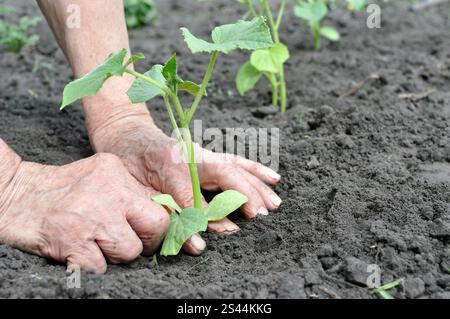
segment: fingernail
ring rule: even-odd
[[[270,200],[274,206],[276,206],[278,208],[282,202],[281,198],[275,194],[271,194],[273,195],[270,195]]]
[[[277,173],[271,169],[267,168],[266,173],[267,176],[275,180],[280,180],[281,178],[281,176]]]
[[[231,225],[227,225],[225,228],[228,233],[234,233],[240,230],[240,229],[237,225],[233,226]]]
[[[261,207],[259,208],[257,213],[260,215],[264,215],[265,216],[269,214],[268,210],[264,207]]]
[[[192,235],[190,240],[192,244],[197,250],[202,251],[204,250],[206,246],[206,242],[197,234],[193,234],[195,235]]]

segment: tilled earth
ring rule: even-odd
[[[109,266],[106,275],[83,275],[80,289],[68,289],[65,266],[0,245],[0,297],[65,298],[143,298],[374,298],[366,283],[370,265],[378,265],[382,283],[404,278],[403,284],[390,291],[397,298],[450,298],[450,35],[450,7],[442,6],[418,12],[410,12],[405,2],[382,4],[382,29],[367,29],[365,13],[333,12],[325,23],[335,25],[342,32],[342,41],[333,44],[325,41],[322,52],[314,52],[308,29],[288,11],[281,38],[290,47],[291,58],[286,67],[290,108],[284,116],[262,107],[270,105],[270,97],[263,82],[244,98],[236,93],[233,79],[239,66],[248,57],[245,52],[220,58],[209,93],[198,114],[205,127],[280,128],[280,170],[283,180],[275,189],[282,196],[283,204],[274,214],[248,223],[237,214],[233,218],[243,230],[230,238],[207,234],[208,249],[200,259],[183,255],[170,258],[158,258],[158,267],[144,257],[127,266]],[[57,165],[71,162],[92,154],[79,106],[64,112],[58,111],[63,86],[71,77],[70,69],[44,22],[39,28],[40,43],[17,56],[0,51],[0,134],[24,159]],[[133,50],[144,52],[148,59],[139,69],[163,62],[175,51],[179,54],[182,75],[198,81],[206,68],[208,56],[189,54],[177,29],[185,25],[195,34],[206,37],[213,26],[233,21],[244,15],[228,0],[219,0],[207,2],[166,0],[156,2],[160,17],[155,25],[130,32]],[[169,128],[163,104],[157,100],[150,105],[154,119],[168,132]],[[11,2],[21,13],[39,14],[34,2],[23,0]],[[378,75],[349,97],[338,97],[372,74]],[[51,63],[50,69],[42,62]]]

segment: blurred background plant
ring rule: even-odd
[[[27,46],[34,45],[38,41],[39,37],[38,35],[33,33],[32,31],[35,26],[42,21],[42,18],[38,16],[31,17],[27,16],[22,16],[17,23],[8,23],[5,19],[5,15],[10,14],[15,12],[14,8],[4,5],[0,5],[0,45],[4,46],[7,51],[14,53],[20,53],[23,48]]]
[[[129,28],[138,28],[146,25],[152,22],[156,18],[157,12],[153,0],[124,0],[125,11],[126,23]]]
[[[340,40],[340,34],[333,26],[323,26],[322,22],[327,16],[330,10],[341,6],[344,1],[338,0],[296,0],[294,8],[294,14],[306,22],[310,27],[314,43],[314,49],[318,52],[321,48],[321,38],[323,37],[331,41],[335,42]],[[366,5],[366,0],[346,0],[347,9],[351,11],[363,11]]]

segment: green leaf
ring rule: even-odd
[[[177,71],[177,60],[176,53],[172,55],[172,56],[166,63],[163,68],[162,73],[164,77],[166,80],[166,84],[172,91],[176,91],[178,84],[182,82],[182,79],[178,76]]]
[[[364,10],[364,9],[366,5],[366,1],[364,0],[347,0],[348,4],[348,8],[351,12],[353,10],[360,11]]]
[[[208,222],[208,220],[205,214],[202,210],[194,208],[184,208],[180,214],[175,212],[170,215],[170,225],[161,250],[161,255],[166,256],[173,255],[177,255],[187,239],[196,233],[206,231]]]
[[[285,45],[281,43],[277,43],[271,48],[257,50],[252,53],[250,61],[253,67],[262,72],[278,73],[280,68],[289,58],[289,50]]]
[[[147,24],[156,18],[157,12],[153,0],[124,0],[125,12],[126,22],[128,27],[131,28],[139,27]]]
[[[326,38],[331,41],[339,41],[340,37],[340,35],[338,31],[334,28],[332,27],[326,26],[320,28],[320,34]]]
[[[162,72],[164,77],[167,79],[174,78],[177,74],[177,62],[176,53],[172,55],[172,56],[166,63],[163,68]]]
[[[243,95],[248,91],[254,88],[254,87],[261,77],[262,73],[259,71],[253,66],[252,66],[250,62],[247,62],[241,66],[236,77],[236,85],[238,90],[241,95]]]
[[[43,19],[39,16],[31,17],[25,16],[21,18],[19,22],[19,28],[23,31],[27,31],[29,28],[34,27],[39,24],[42,20]]]
[[[198,38],[191,34],[189,30],[185,28],[181,28],[184,39],[192,53],[205,52],[210,53],[214,51],[218,51],[227,54],[236,49],[240,49],[255,50],[269,47],[273,45],[273,41],[268,26],[267,26],[263,17],[257,17],[250,21],[243,21],[241,20],[234,24],[230,24],[217,27],[212,31],[212,43],[206,41]]]
[[[148,83],[141,79],[137,78],[134,81],[131,87],[127,93],[132,103],[142,103],[147,101],[159,95],[164,95],[164,92],[160,89]],[[166,87],[166,80],[162,74],[163,66],[161,65],[155,65],[148,71],[144,75],[154,80],[158,83],[163,87]]]
[[[145,55],[142,53],[140,52],[136,54],[132,56],[131,56],[125,65],[127,66],[136,62],[137,61],[145,59]]]
[[[178,212],[181,212],[182,210],[178,204],[175,201],[171,195],[167,194],[161,194],[159,195],[154,196],[150,199],[155,202],[161,205],[166,206]]]
[[[301,1],[295,6],[294,11],[295,15],[309,22],[310,24],[316,22],[320,22],[327,15],[328,11],[327,5],[324,0],[315,0],[317,1],[309,2]]]
[[[244,195],[236,191],[232,190],[228,190],[224,192],[217,195],[213,199],[209,204],[206,210],[206,214],[208,218],[208,221],[216,221],[221,220],[240,207],[248,201],[248,198]]]
[[[0,5],[0,14],[5,14],[12,13],[16,12],[15,8],[13,7],[2,5]]]
[[[187,92],[195,97],[200,89],[200,85],[190,81],[184,81],[178,84],[178,90]],[[207,95],[205,90],[205,96]]]
[[[87,74],[80,78],[67,84],[64,89],[61,109],[81,98],[96,94],[101,88],[106,80],[112,76],[122,76],[125,71],[125,67],[123,65],[124,59],[127,53],[127,49],[123,49],[119,52],[111,55],[106,59],[106,61]]]

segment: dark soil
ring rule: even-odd
[[[343,39],[335,45],[325,41],[322,52],[313,52],[310,34],[303,24],[289,14],[281,38],[289,45],[292,57],[286,69],[290,100],[287,114],[261,116],[257,110],[271,101],[264,84],[244,98],[236,94],[233,78],[246,53],[220,58],[209,95],[198,115],[205,127],[279,127],[281,132],[280,169],[283,180],[275,189],[285,201],[276,213],[249,223],[235,216],[243,231],[228,238],[207,234],[208,249],[200,259],[184,255],[160,259],[158,268],[144,257],[127,266],[109,266],[106,275],[83,275],[81,289],[67,289],[65,266],[0,245],[0,297],[168,298],[374,298],[365,284],[367,264],[376,264],[381,268],[383,284],[404,277],[404,284],[390,292],[397,298],[450,298],[450,169],[450,8],[443,6],[416,13],[408,11],[406,4],[397,2],[383,5],[381,29],[367,29],[365,13],[334,12],[326,23],[338,26]],[[2,52],[0,58],[0,136],[27,160],[53,164],[69,163],[92,154],[83,124],[83,116],[79,107],[72,107],[66,112],[58,112],[63,85],[72,77],[69,68],[44,22],[39,29],[42,39],[36,49],[28,49],[20,57]],[[189,55],[177,28],[185,25],[195,33],[206,37],[213,26],[233,21],[242,15],[226,0],[205,2],[165,0],[157,1],[160,19],[155,26],[131,32],[133,50],[144,52],[148,59],[140,68],[163,62],[176,50],[182,63],[181,73],[198,81],[206,66],[207,55]],[[341,99],[337,97],[372,73],[378,74],[380,79],[370,81],[353,96]],[[162,102],[158,101],[151,104],[152,115],[164,129],[169,130]],[[423,93],[430,89],[436,92],[416,102],[398,96],[403,93]],[[28,1],[11,1],[23,13],[37,13],[37,8]],[[53,68],[31,72],[37,58],[51,63]],[[314,156],[318,162],[307,166]]]

